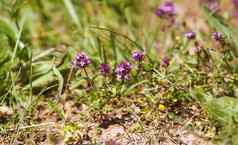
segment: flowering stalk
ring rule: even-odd
[[[108,87],[107,83],[109,76],[110,78],[111,69],[110,65],[106,63],[102,63],[101,65],[100,63],[99,69],[102,76],[104,76],[105,80],[103,80],[103,82],[104,86]]]
[[[197,67],[198,69],[201,62],[201,50],[203,50],[203,49],[202,45],[201,47],[198,41],[195,41],[194,44],[195,48],[195,52],[197,55],[196,54],[197,58]]]
[[[121,88],[119,92],[119,94],[118,93],[118,86],[116,89],[116,95],[118,95],[120,96],[121,94],[122,85],[123,85],[125,81],[130,79],[130,74],[132,67],[132,66],[129,62],[125,61],[121,62],[121,63],[117,65],[115,72],[118,80],[121,80],[121,82],[119,86]]]
[[[89,78],[88,74],[86,70],[86,68],[90,63],[91,65],[91,61],[90,59],[86,54],[82,52],[83,53],[78,53],[72,62],[72,68],[74,68],[83,69],[85,74],[87,78],[87,83],[89,87],[93,86],[93,83],[91,79],[90,81],[90,76]]]
[[[170,58],[166,56],[162,58],[160,65],[162,68],[167,68],[169,66],[170,62]]]
[[[105,77],[109,76],[110,72],[111,72],[111,68],[110,68],[109,64],[104,63],[102,64],[101,64],[99,68],[101,75],[103,75]]]
[[[222,33],[218,32],[214,32],[212,33],[212,37],[215,41],[219,42],[222,46],[223,48],[225,45],[225,41],[223,36]]]
[[[142,70],[143,69],[142,66],[142,62],[144,58],[144,53],[140,51],[134,51],[132,54],[132,59],[133,57],[134,61],[138,62],[138,70],[136,76],[137,78],[138,76]]]
[[[125,61],[121,62],[121,63],[117,65],[115,72],[118,80],[129,80],[130,78],[130,72],[132,68],[132,66],[129,62]]]
[[[118,86],[116,88],[116,96],[120,97],[122,93],[122,86],[123,86],[125,81],[123,79]]]
[[[87,86],[90,88],[94,86],[93,80],[91,79],[90,78],[87,72],[86,68],[83,68],[85,74],[87,78]]]

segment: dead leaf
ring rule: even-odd
[[[6,119],[13,115],[13,113],[12,109],[6,106],[0,106],[0,119]]]
[[[118,125],[112,125],[107,128],[108,129],[103,130],[100,138],[101,142],[105,143],[106,142],[110,141],[111,140],[116,140],[114,139],[124,134],[125,132],[125,130],[122,126]]]

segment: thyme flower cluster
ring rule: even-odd
[[[130,78],[130,73],[132,69],[132,65],[130,62],[126,61],[123,61],[117,65],[115,69],[115,74],[117,78],[117,79],[122,80],[129,80]],[[72,68],[80,69],[84,69],[85,70],[88,65],[91,64],[91,59],[83,52],[79,52],[72,61]],[[105,77],[110,75],[112,70],[110,64],[104,63],[103,63],[99,65],[99,68],[98,68],[101,75],[105,76]],[[132,59],[135,61],[142,62],[144,58],[144,53],[141,51],[134,51],[132,54]]]
[[[158,17],[162,17],[171,16],[175,15],[175,8],[174,3],[170,1],[167,1],[162,4],[160,6],[156,11],[155,13]]]

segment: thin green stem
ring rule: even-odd
[[[72,67],[71,66],[70,71],[68,75],[67,80],[65,86],[64,92],[67,92],[65,91],[69,90],[69,83],[71,79],[73,72],[74,68]]]
[[[85,74],[87,78],[88,87],[91,87],[89,88],[94,87],[94,85],[93,80],[91,80],[87,72],[86,68],[83,68]]]

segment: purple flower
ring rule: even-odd
[[[234,10],[232,15],[233,15],[234,18],[238,18],[238,11],[236,10]]]
[[[235,7],[238,7],[238,0],[233,0],[233,3]]]
[[[164,56],[166,57],[162,58],[161,62],[161,66],[164,67],[168,67],[170,63],[170,61],[169,57]]]
[[[165,2],[161,5],[160,6],[156,11],[155,14],[160,17],[167,16],[173,16],[175,13],[175,8],[174,3],[170,1],[167,1]]]
[[[198,53],[199,51],[200,53],[201,48],[199,47],[194,47],[189,50],[190,55],[194,55]]]
[[[102,64],[101,64],[99,68],[102,75],[107,76],[110,72],[111,68],[110,68],[109,64],[104,64],[106,63]]]
[[[222,33],[218,32],[214,32],[213,34],[212,32],[212,38],[217,41],[222,41],[223,39]]]
[[[218,0],[204,0],[206,1],[202,0],[201,1],[206,4],[204,5],[210,10],[213,12],[216,12],[220,10],[220,4]]]
[[[72,62],[72,66],[76,68],[84,68],[91,63],[91,60],[90,59],[85,53],[81,52],[82,53],[78,53]]]
[[[135,61],[139,61],[139,62],[143,60],[144,58],[144,56],[143,52],[139,51],[134,51],[132,55],[132,57]]]
[[[129,80],[130,78],[130,76],[129,75],[132,68],[132,66],[129,62],[125,61],[121,62],[121,63],[117,65],[115,72],[118,79],[123,80]]]
[[[213,12],[216,12],[220,10],[220,4],[219,0],[200,0],[200,4],[204,5],[206,7]]]
[[[185,38],[186,37],[189,39],[195,39],[196,37],[196,33],[191,31],[190,32],[186,32],[185,34]]]

